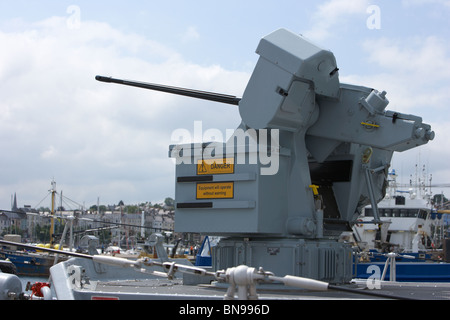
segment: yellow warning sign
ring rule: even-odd
[[[234,182],[224,182],[222,183],[197,183],[197,199],[234,199]]]
[[[234,158],[226,158],[224,159],[204,159],[198,160],[197,167],[197,175],[203,175],[226,174],[234,174]]]

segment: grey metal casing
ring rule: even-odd
[[[335,57],[330,51],[323,50],[302,37],[286,30],[280,29],[262,39],[257,50],[260,57],[239,105],[240,114],[244,122],[251,128],[260,129],[269,127],[292,131],[297,131],[302,127],[307,125],[310,116],[308,107],[314,107],[314,95],[318,94],[332,98],[337,98],[339,94],[339,81]]]
[[[257,239],[250,241],[237,238],[229,238],[223,240],[214,248],[213,261],[213,270],[220,270],[239,265],[244,265],[261,266],[266,270],[276,270],[277,274],[284,275],[295,275],[333,283],[347,283],[353,278],[351,261],[352,253],[351,246],[333,241],[320,241],[301,239]]]
[[[99,81],[160,91],[239,106],[242,122],[227,143],[203,143],[170,146],[169,156],[176,161],[176,197],[175,231],[218,235],[223,237],[212,252],[214,269],[222,269],[243,264],[266,269],[280,276],[289,274],[340,283],[348,282],[351,278],[351,251],[348,244],[337,241],[342,232],[350,230],[363,207],[370,203],[374,213],[374,223],[380,223],[376,205],[383,198],[387,183],[387,173],[393,153],[407,150],[425,144],[434,139],[434,131],[417,116],[385,110],[389,103],[386,93],[362,86],[343,84],[339,81],[339,70],[333,53],[321,48],[302,36],[280,28],[262,39],[257,49],[259,59],[242,98],[210,92],[97,76]]]
[[[233,174],[212,174],[208,177],[197,174],[197,162],[204,157],[201,149],[206,146],[171,146],[171,156],[180,159],[177,149],[192,150],[192,159],[177,165],[176,174],[176,232],[196,232],[221,235],[298,236],[305,238],[320,238],[324,236],[323,227],[328,226],[325,235],[336,237],[354,220],[362,207],[370,202],[376,202],[383,199],[387,169],[394,151],[403,151],[426,143],[435,137],[429,125],[423,124],[421,118],[383,110],[389,104],[385,92],[381,93],[370,88],[352,85],[340,84],[334,55],[329,51],[321,49],[304,38],[284,29],[280,29],[262,39],[257,51],[261,55],[239,105],[240,112],[243,122],[238,129],[279,130],[279,145],[271,148],[279,154],[279,171],[271,176],[261,175],[262,163],[236,163]],[[234,187],[233,197],[225,199],[196,199],[196,188],[206,177],[213,183],[230,182]],[[235,159],[242,156],[249,158],[254,150],[236,148],[230,156]],[[321,198],[315,199],[311,187],[314,183],[318,185]],[[365,153],[370,153],[367,161],[363,161]]]
[[[176,166],[176,215],[175,232],[195,232],[221,235],[242,234],[265,235],[270,234],[279,236],[285,234],[286,207],[287,201],[286,180],[289,157],[289,150],[281,150],[279,172],[275,175],[260,175],[261,170],[264,166],[260,162],[252,163],[237,164],[239,156],[249,157],[249,144],[240,146],[245,152],[233,152],[232,158],[235,160],[234,173],[230,174],[202,175],[197,175],[198,164],[203,158],[203,144],[176,145],[176,149],[171,149],[171,156],[176,158],[176,154],[191,149],[191,160],[184,159],[191,164],[181,164]],[[204,200],[197,199],[196,190],[199,184],[218,184],[231,181],[234,186],[232,199],[213,198]],[[220,146],[226,149],[226,143]]]

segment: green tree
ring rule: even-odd
[[[139,211],[139,207],[135,205],[129,205],[128,207],[127,205],[127,209],[126,211],[130,214],[138,213]]]
[[[173,199],[169,197],[167,197],[164,201],[165,205],[169,207],[174,207],[174,199]]]
[[[14,234],[23,236],[23,233],[25,233],[18,228],[19,227],[12,225],[14,226],[10,226],[6,228],[5,228],[1,235],[3,236],[9,234]]]

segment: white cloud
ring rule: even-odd
[[[406,73],[410,75],[419,75],[424,79],[423,82],[427,82],[431,80],[436,82],[450,78],[450,65],[448,64],[450,57],[448,41],[436,36],[430,36],[425,38],[421,37],[408,37],[408,39],[397,40],[384,38],[376,40],[365,41],[363,45],[364,49],[369,55],[369,62],[378,64],[380,67],[400,73]]]
[[[450,98],[450,93],[448,89],[450,81],[450,46],[444,39],[434,36],[424,38],[409,37],[402,39],[393,39],[383,38],[364,42],[363,47],[367,55],[367,64],[380,71],[373,74],[357,75],[352,75],[341,77],[342,81],[350,83],[358,83],[381,90],[387,90],[391,108],[396,108],[399,112],[423,115],[424,121],[431,117],[434,121],[439,115],[436,111],[444,112],[447,108],[447,102]]]
[[[402,5],[406,7],[412,6],[425,5],[437,4],[445,6],[450,7],[450,1],[448,0],[402,0]]]
[[[185,32],[182,37],[182,42],[185,43],[186,43],[199,40],[200,39],[200,35],[196,27],[192,26],[190,26]]]
[[[50,159],[56,156],[57,155],[57,151],[54,146],[49,146],[46,150],[41,153],[41,158],[46,159]]]
[[[172,131],[181,127],[191,129],[195,120],[204,120],[204,127],[233,128],[239,124],[238,108],[134,88],[96,82],[94,78],[97,74],[240,95],[244,91],[249,75],[225,70],[219,66],[200,66],[184,61],[178,53],[167,47],[139,35],[121,32],[104,23],[83,20],[77,29],[69,29],[64,18],[54,17],[37,23],[16,22],[6,31],[0,30],[0,80],[2,84],[0,88],[0,147],[8,152],[0,158],[0,207],[8,209],[11,194],[17,191],[20,204],[36,205],[54,177],[66,196],[89,205],[96,203],[97,195],[105,203],[148,201],[174,196],[174,165],[167,156]]]
[[[322,41],[335,33],[335,28],[344,26],[349,18],[352,18],[356,15],[362,16],[363,20],[367,18],[367,14],[366,11],[370,4],[367,0],[356,1],[352,0],[330,0],[323,4],[319,5],[317,10],[312,17],[312,28],[302,34],[305,36],[316,41]],[[365,22],[363,25],[365,28]]]

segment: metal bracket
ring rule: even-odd
[[[380,219],[378,209],[377,202],[375,198],[373,186],[372,174],[379,172],[385,169],[386,167],[387,166],[382,166],[375,169],[370,169],[367,165],[363,165],[363,167],[365,175],[366,185],[368,190],[369,196],[371,202],[372,210],[374,217],[374,223],[379,224],[383,223]]]

